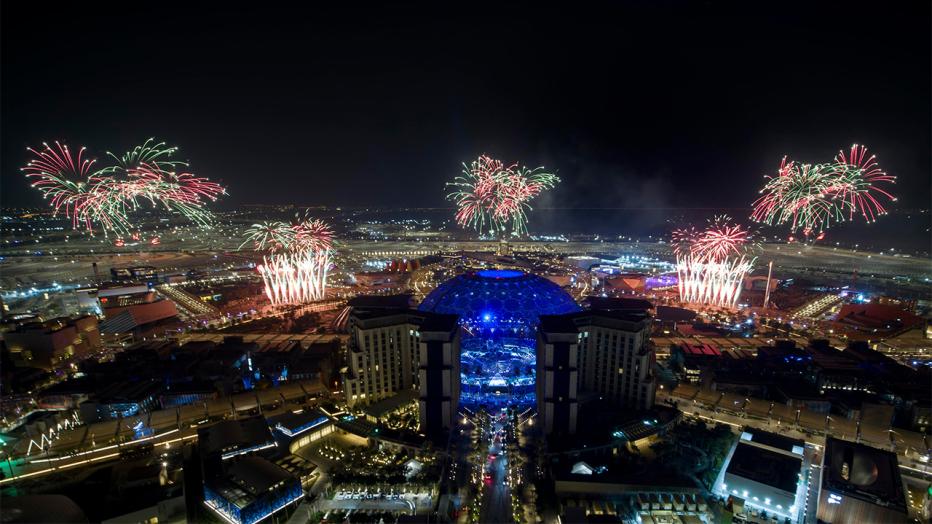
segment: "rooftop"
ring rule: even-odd
[[[870,503],[893,508],[906,512],[906,501],[896,455],[891,452],[856,443],[829,437],[826,443],[823,467],[822,488],[840,494],[856,498]]]
[[[754,428],[747,427],[743,429],[743,433],[748,435],[749,438],[745,438],[742,434],[743,439],[762,445],[792,453],[794,453],[796,448],[804,448],[805,444],[803,440],[791,438],[783,435],[764,431]]]
[[[414,390],[405,390],[395,395],[383,399],[364,408],[364,412],[368,415],[378,418],[418,399],[418,392]]]
[[[266,421],[262,416],[236,420],[225,420],[198,430],[198,440],[202,450],[207,454],[217,454],[224,453],[232,449],[241,449],[272,442],[272,437]]]
[[[743,442],[739,442],[728,465],[726,472],[738,476],[791,493],[795,493],[799,475],[802,465],[802,458],[784,454],[759,447]]]

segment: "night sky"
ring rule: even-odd
[[[565,2],[561,7],[470,2],[370,7],[363,4],[337,11],[316,3],[253,2],[244,9],[223,3],[120,2],[70,2],[62,5],[16,0],[2,3],[2,205],[37,205],[42,199],[28,187],[18,168],[26,161],[25,146],[60,139],[95,152],[123,151],[153,135],[179,146],[197,173],[229,185],[228,206],[243,203],[403,207],[445,207],[443,183],[479,153],[555,169],[564,181],[541,205],[573,208],[606,207],[743,208],[755,199],[763,174],[775,171],[783,154],[808,162],[829,161],[838,149],[855,142],[868,144],[886,170],[898,176],[899,208],[928,207],[930,200],[930,3],[921,1],[822,4],[762,3]]]

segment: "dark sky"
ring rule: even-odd
[[[899,176],[900,207],[928,207],[930,196],[930,17],[928,1],[855,3],[565,2],[560,7],[469,2],[379,7],[343,3],[343,11],[319,2],[252,2],[244,8],[221,2],[75,2],[61,3],[14,0],[2,2],[2,205],[40,203],[17,169],[26,161],[25,146],[58,139],[98,152],[124,150],[152,135],[178,145],[198,173],[229,185],[228,205],[258,203],[443,207],[444,181],[457,174],[461,162],[484,152],[508,160],[556,169],[565,182],[542,204],[573,207],[746,207],[755,199],[762,175],[774,171],[784,153],[808,162],[829,161],[837,150],[854,142],[868,144],[886,170]]]

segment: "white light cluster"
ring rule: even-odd
[[[708,305],[722,307],[736,307],[740,295],[744,277],[752,268],[753,260],[742,256],[738,258],[728,258],[721,262],[704,260],[690,255],[686,255],[677,258],[678,285],[681,302]]]
[[[263,264],[256,267],[264,281],[266,294],[273,305],[294,304],[300,304],[323,299],[326,291],[326,281],[330,263],[330,250],[313,251],[304,250],[296,252],[278,253],[263,257]]]

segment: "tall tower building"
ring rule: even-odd
[[[368,404],[414,388],[418,372],[418,351],[419,339],[418,328],[422,317],[409,310],[375,310],[351,313],[350,322],[350,340],[348,344],[347,367],[343,382],[346,401],[350,407],[360,404]]]
[[[570,314],[556,316],[542,316],[537,341],[536,388],[539,420],[545,434],[555,433],[569,435],[576,432],[578,408],[577,398],[578,386],[578,362],[580,334]]]
[[[583,390],[595,392],[621,405],[640,410],[650,409],[654,404],[656,384],[656,378],[652,370],[655,359],[654,349],[649,340],[650,318],[646,314],[615,311],[590,311],[579,314],[576,322],[581,334],[580,345],[580,385]]]
[[[427,314],[420,325],[418,357],[419,369],[418,377],[419,395],[419,420],[422,431],[431,436],[435,436],[445,430],[449,430],[455,422],[460,390],[460,328],[455,315]]]
[[[459,402],[460,382],[460,328],[456,315],[438,314],[407,309],[372,308],[352,312],[348,320],[350,339],[348,344],[347,367],[343,374],[344,394],[349,407],[369,404],[405,391],[418,391],[419,419],[422,432],[435,436],[448,429],[455,420]]]
[[[650,318],[645,311],[590,310],[577,313],[541,317],[537,347],[537,407],[545,433],[572,434],[576,432],[578,407],[577,394],[584,391],[597,394],[620,405],[636,410],[648,410],[654,405],[656,378],[652,371],[655,359],[654,351],[649,339]]]

